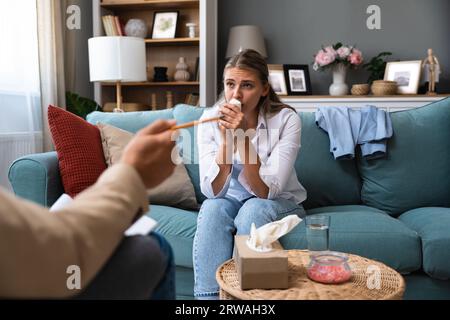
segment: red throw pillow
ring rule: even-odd
[[[73,197],[88,187],[94,184],[103,171],[107,168],[104,157],[101,140],[100,132],[98,128],[79,117],[58,107],[49,106],[48,111],[48,121],[53,140],[58,157],[60,172],[65,192],[72,197]]]

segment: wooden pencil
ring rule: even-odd
[[[202,123],[210,122],[214,121],[218,121],[223,117],[216,117],[212,118],[209,118],[201,120],[198,120],[190,122],[184,124],[178,125],[172,127],[171,130],[176,130],[180,129],[187,128],[198,125]]]

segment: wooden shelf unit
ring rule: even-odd
[[[105,0],[101,2],[101,7],[106,9],[113,10],[125,10],[148,9],[148,8],[155,9],[194,8],[198,8],[200,1],[198,0],[178,0],[174,1],[158,0],[136,1],[110,0],[106,2]]]
[[[200,41],[200,38],[196,37],[197,38],[190,38],[182,37],[184,38],[166,39],[145,39],[145,43],[149,45],[156,45],[154,46],[163,45],[199,45]]]
[[[136,82],[122,83],[122,87],[129,87],[150,86],[158,86],[162,87],[173,86],[199,86],[199,82],[198,81],[178,82],[173,81],[171,82],[154,82],[149,81],[145,82]],[[114,88],[116,84],[111,82],[101,82],[102,86],[114,86]]]
[[[145,21],[148,31],[147,38],[145,39],[147,60],[147,82],[123,83],[123,102],[141,103],[147,105],[150,110],[152,93],[157,95],[158,109],[165,108],[167,91],[171,91],[173,96],[173,104],[184,103],[187,95],[192,93],[200,94],[200,81],[195,81],[195,75],[197,59],[200,55],[200,0],[181,0],[173,1],[151,0],[103,0],[98,2],[99,15],[94,17],[94,25],[96,19],[100,19],[104,15],[112,15],[119,16],[120,21],[125,25],[129,19],[141,19]],[[151,39],[154,13],[160,11],[178,11],[177,29],[174,39]],[[99,103],[103,105],[108,102],[115,102],[115,83],[99,83]],[[191,77],[191,81],[183,82],[174,82],[174,76],[179,57],[184,57]],[[168,82],[153,82],[154,70],[158,66],[167,67]],[[196,38],[188,38],[189,31],[185,24],[189,22],[196,22]],[[101,24],[101,33],[96,35],[106,35]]]
[[[279,97],[283,99],[331,99],[329,100],[338,99],[364,99],[371,98],[369,99],[390,98],[397,99],[402,100],[400,99],[417,98],[436,98],[443,97],[441,98],[449,97],[450,94],[438,94],[434,95],[418,94],[399,94],[397,95],[385,95],[381,96],[371,95],[345,95],[341,96],[321,95],[308,95],[294,96],[280,95]]]
[[[341,107],[360,108],[366,105],[373,105],[390,112],[405,110],[422,106],[449,97],[450,94],[428,95],[418,95],[406,94],[404,95],[378,96],[368,95],[370,96],[357,96],[353,95],[341,96],[332,96],[328,95],[318,96],[280,96],[280,98],[283,102],[300,111],[307,112],[314,112],[317,108],[330,106]]]

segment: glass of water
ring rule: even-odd
[[[319,253],[329,250],[329,233],[330,217],[325,215],[315,214],[317,215],[312,215],[306,216],[306,229],[307,247],[311,254]]]

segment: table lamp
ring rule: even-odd
[[[88,39],[90,82],[100,81],[105,82],[116,82],[116,94],[117,106],[113,112],[122,112],[122,104],[121,83],[126,82],[138,82],[147,80],[146,69],[146,52],[144,39],[135,37],[113,36],[106,36],[102,37],[96,37]]]
[[[240,26],[235,26],[231,28],[229,34],[228,45],[226,53],[226,58],[230,58],[239,52],[245,49],[251,49],[255,50],[261,54],[265,58],[267,58],[267,53],[262,32],[258,26],[250,25],[242,25]]]

